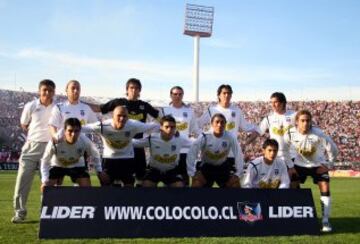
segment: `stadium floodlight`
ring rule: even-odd
[[[200,41],[200,37],[210,37],[212,33],[214,14],[214,7],[203,6],[199,5],[191,4],[186,4],[184,34],[194,37],[194,65],[193,70],[194,102],[199,102],[199,59]]]

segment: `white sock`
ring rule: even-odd
[[[331,200],[330,196],[321,196],[320,199],[321,204],[322,212],[323,217],[322,222],[328,222],[329,220],[331,204]]]

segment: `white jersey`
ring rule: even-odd
[[[326,135],[318,128],[311,128],[309,132],[304,135],[299,132],[295,126],[289,130],[285,137],[286,144],[287,142],[289,146],[289,150],[285,152],[287,157],[292,160],[294,164],[299,166],[308,168],[315,167],[322,165],[333,166],[331,165],[334,161],[338,153],[338,150],[335,144],[330,137]],[[328,162],[326,159],[326,153],[328,156]]]
[[[50,132],[48,126],[48,125],[52,110],[55,105],[54,103],[47,106],[42,105],[39,98],[35,100],[27,103],[24,107],[21,117],[20,121],[22,125],[28,125],[27,138],[28,141],[41,142],[48,142],[51,138]]]
[[[168,115],[170,115],[174,117],[176,121],[176,128],[178,132],[182,135],[186,137],[190,137],[191,135],[197,137],[201,132],[196,121],[196,118],[194,113],[191,107],[184,105],[180,108],[178,108],[171,106],[162,108],[161,111],[163,116]],[[186,153],[188,152],[188,148],[182,148],[180,153]]]
[[[257,158],[250,162],[246,171],[243,181],[242,187],[247,188],[260,188],[265,189],[270,188],[274,189],[279,188],[289,188],[290,182],[285,162],[282,159],[276,158],[271,165],[266,164],[262,156]]]
[[[271,139],[275,139],[278,142],[279,146],[277,157],[283,159],[289,167],[293,164],[285,160],[284,151],[288,149],[286,148],[287,144],[284,141],[284,136],[288,131],[291,128],[295,126],[295,117],[296,113],[288,109],[284,114],[280,114],[273,112],[267,116],[263,118],[259,125],[259,129],[260,135],[264,135],[268,130]]]
[[[186,137],[180,135],[178,136],[174,136],[168,141],[163,140],[160,133],[152,133],[149,137],[140,139],[133,140],[135,147],[149,147],[150,155],[149,166],[159,170],[163,172],[173,169],[177,166],[180,158],[180,152],[181,148],[185,147],[189,148],[192,144],[190,140]]]
[[[139,121],[128,119],[123,128],[119,129],[115,129],[111,118],[102,122],[98,122],[90,124],[83,126],[84,132],[94,132],[100,135],[102,139],[104,147],[103,158],[108,158],[112,159],[121,158],[134,158],[134,152],[133,147],[132,140],[136,134],[141,133],[147,132],[152,129],[159,128],[159,125],[155,123],[146,124]]]
[[[49,125],[53,126],[59,129],[63,128],[65,120],[69,118],[76,118],[80,120],[82,126],[88,123],[92,123],[98,121],[96,115],[87,104],[80,102],[76,104],[72,104],[67,101],[66,102],[60,103],[59,103],[53,108],[51,117],[49,123]]]
[[[233,153],[235,161],[236,173],[237,176],[241,176],[243,172],[243,167],[244,163],[243,154],[239,145],[236,138],[229,131],[225,131],[221,137],[217,137],[211,132],[203,133],[202,136],[199,136],[190,149],[187,158],[187,162],[188,172],[189,176],[193,176],[195,172],[195,167],[197,156],[201,152],[201,162],[213,165],[218,166],[224,163],[231,152]]]
[[[70,144],[66,142],[63,134],[63,130],[60,130],[57,134],[58,139],[58,143],[55,144],[50,140],[47,145],[43,156],[41,160],[41,170],[42,182],[44,183],[49,180],[49,171],[52,166],[62,167],[65,168],[84,167],[86,166],[83,156],[85,152],[93,158],[95,168],[98,173],[102,171],[100,155],[94,144],[84,134],[80,134],[79,138],[74,144]]]
[[[202,128],[207,124],[210,124],[211,120],[211,117],[217,113],[219,113],[224,115],[227,121],[226,126],[226,131],[230,132],[233,136],[234,135],[236,139],[238,136],[238,132],[241,130],[247,132],[252,132],[257,131],[257,127],[254,125],[246,121],[243,113],[239,107],[235,105],[231,104],[228,108],[224,108],[218,104],[217,105],[209,107],[198,120],[199,127]]]

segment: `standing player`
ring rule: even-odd
[[[284,94],[280,92],[276,92],[271,95],[270,100],[271,106],[273,111],[268,115],[263,118],[259,125],[259,129],[260,135],[264,135],[267,132],[269,132],[270,138],[276,140],[279,144],[278,154],[277,157],[285,161],[287,165],[289,175],[291,178],[294,173],[293,163],[285,158],[284,153],[286,149],[286,143],[284,143],[284,137],[287,133],[289,129],[295,125],[295,112],[291,110],[286,109],[287,100]],[[253,133],[248,140],[247,144],[251,142],[256,138],[258,134]]]
[[[100,135],[102,139],[104,147],[103,156],[104,170],[110,177],[110,184],[114,184],[115,181],[121,181],[126,187],[133,187],[135,181],[133,175],[135,171],[134,150],[132,140],[136,134],[147,132],[158,127],[157,123],[146,124],[139,121],[128,119],[128,112],[126,107],[122,106],[117,106],[113,111],[113,118],[100,122],[89,124],[83,127],[84,130],[94,132]]]
[[[19,161],[19,166],[13,200],[15,215],[11,221],[14,223],[20,223],[24,221],[27,213],[26,204],[36,169],[39,167],[40,160],[44,152],[47,143],[51,137],[48,127],[48,123],[52,109],[55,105],[53,99],[55,92],[55,84],[52,80],[46,79],[39,82],[39,98],[26,104],[21,116],[21,126],[27,133],[27,139],[23,147]]]
[[[321,196],[320,199],[323,213],[322,224],[322,232],[331,232],[332,230],[331,226],[329,223],[329,218],[331,205],[329,177],[328,170],[332,167],[338,152],[337,148],[334,142],[318,128],[312,127],[312,117],[310,112],[306,110],[302,110],[297,113],[295,118],[296,126],[290,129],[286,135],[285,140],[289,146],[289,150],[285,152],[286,156],[292,160],[295,164],[294,168],[295,172],[294,176],[292,180],[292,185],[298,185],[305,182],[307,176],[311,176],[313,178],[313,182],[319,186]],[[328,162],[326,159],[326,153],[328,156]]]
[[[187,158],[188,172],[189,176],[192,176],[192,187],[200,187],[207,186],[211,187],[215,181],[220,187],[240,187],[240,183],[239,179],[243,173],[243,154],[235,136],[231,132],[225,131],[226,119],[223,114],[217,113],[212,116],[211,121],[211,131],[203,134],[197,138],[190,150]],[[201,156],[201,160],[198,171],[196,171],[195,162],[199,152]],[[234,161],[228,159],[228,156],[231,151],[234,156]]]
[[[171,115],[176,121],[176,128],[180,135],[184,136],[189,138],[190,136],[197,137],[201,132],[198,126],[194,112],[191,107],[183,103],[183,97],[184,93],[183,89],[179,86],[173,86],[170,91],[170,95],[171,101],[170,106],[162,108],[162,113],[165,117],[165,115]],[[182,148],[180,153],[179,166],[180,171],[184,179],[186,185],[189,185],[189,177],[187,174],[186,157],[189,150],[188,148]]]
[[[149,137],[134,141],[134,145],[137,147],[149,147],[150,151],[150,155],[149,168],[144,178],[143,185],[145,187],[156,187],[161,180],[165,185],[173,187],[184,187],[185,183],[179,167],[178,167],[181,149],[185,147],[190,147],[191,141],[186,137],[176,133],[176,120],[170,115],[165,115],[160,120],[160,133],[151,134]]]
[[[64,131],[60,130],[57,134],[57,139],[55,144],[53,140],[48,141],[45,152],[41,161],[41,166],[42,184],[41,188],[43,192],[44,186],[55,186],[61,178],[62,180],[65,175],[70,176],[73,182],[78,184],[81,187],[91,186],[90,177],[83,156],[85,152],[93,158],[95,168],[97,172],[98,176],[101,181],[107,181],[107,176],[102,171],[100,155],[94,144],[83,134],[81,134],[81,122],[75,118],[70,118],[65,120],[64,125]]]
[[[248,166],[246,173],[244,177],[242,186],[245,188],[279,189],[284,188],[289,188],[290,182],[285,162],[277,157],[278,148],[279,146],[277,141],[273,139],[267,139],[263,144],[263,156],[257,158],[251,161]]]
[[[231,86],[223,84],[219,86],[217,92],[218,100],[218,104],[214,106],[209,107],[205,113],[199,118],[198,122],[200,128],[204,128],[205,124],[210,124],[211,119],[214,114],[219,113],[223,114],[227,121],[225,127],[226,131],[230,132],[235,138],[238,138],[240,130],[247,132],[257,132],[257,126],[254,125],[246,121],[243,113],[239,107],[235,105],[231,104],[231,100],[233,92]],[[234,165],[234,156],[231,152],[229,155],[229,159]]]
[[[101,105],[89,104],[95,112],[100,112],[104,114],[113,111],[114,108],[119,105],[127,107],[130,119],[137,120],[145,123],[148,115],[152,116],[153,118],[157,119],[159,115],[159,111],[154,108],[150,104],[139,99],[142,86],[140,80],[134,78],[130,78],[126,84],[126,98],[120,98],[114,99],[106,103]],[[146,169],[146,161],[145,152],[143,148],[135,148],[135,173],[137,182],[136,186],[141,186],[143,177],[144,177]],[[143,138],[143,133],[140,133],[135,136],[135,138]]]

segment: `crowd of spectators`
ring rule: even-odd
[[[337,160],[339,165],[349,166],[349,163],[360,162],[360,101],[343,101],[339,102],[327,101],[292,101],[287,104],[289,109],[296,111],[300,109],[307,109],[312,112],[314,125],[319,127],[332,137],[339,149],[339,154]],[[0,118],[0,146],[1,153],[0,162],[4,159],[6,154],[6,160],[17,160],[21,147],[25,140],[25,135],[19,124],[21,112],[25,103],[32,100],[36,97],[37,93],[11,91],[0,89],[0,109],[1,113]],[[254,101],[256,102],[238,102],[237,104],[243,111],[247,120],[253,123],[258,124],[262,118],[268,114],[271,110],[269,102]],[[261,151],[261,143],[264,137],[260,137],[251,145],[247,145],[245,149],[245,155],[250,159],[260,155]],[[198,103],[190,103],[198,117],[213,103],[205,102]],[[84,97],[85,100],[92,102],[97,101],[97,98]],[[247,134],[241,133],[240,141],[245,141]],[[60,101],[65,98],[62,96],[57,96],[55,101]],[[353,168],[358,168],[360,164],[353,164]],[[99,144],[98,138],[94,137],[95,141]]]

